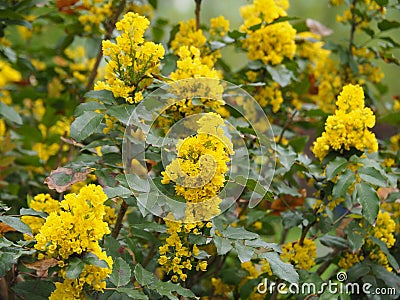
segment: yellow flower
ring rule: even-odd
[[[303,245],[300,245],[299,241],[295,242],[291,242],[287,244],[282,247],[283,252],[281,255],[282,260],[285,260],[291,263],[296,267],[300,269],[309,270],[315,265],[315,259],[317,255],[316,252],[316,246],[314,241],[306,238],[303,242]]]
[[[352,148],[362,151],[374,152],[378,150],[378,145],[374,134],[370,132],[368,128],[372,128],[375,124],[375,117],[371,109],[364,107],[364,96],[363,89],[359,86],[350,84],[345,86],[340,94],[336,103],[338,107],[334,115],[328,117],[325,124],[325,131],[314,143],[313,152],[317,158],[321,160],[332,150],[341,152],[350,150]]]
[[[122,33],[116,39],[116,45],[108,40],[103,42],[102,47],[104,55],[110,57],[106,67],[105,81],[100,81],[96,83],[95,90],[109,90],[113,92],[114,97],[121,97],[130,103],[139,102],[142,98],[141,91],[149,85],[152,81],[152,73],[158,72],[160,60],[164,55],[164,49],[162,45],[151,42],[145,41],[144,37],[144,33],[150,23],[148,19],[133,12],[130,12],[124,15],[123,19],[116,23],[116,29]]]
[[[296,32],[294,28],[287,22],[280,22],[273,24],[269,24],[276,19],[287,15],[286,10],[288,7],[288,1],[260,0],[254,0],[253,4],[242,6],[240,12],[245,21],[239,29],[248,34],[243,43],[243,48],[247,50],[249,59],[254,60],[260,60],[265,64],[270,63],[274,65],[281,63],[285,57],[292,59],[296,50],[296,45],[294,40]],[[259,26],[259,28],[252,30],[254,26]]]

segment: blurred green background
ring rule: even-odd
[[[309,18],[316,20],[333,30],[333,35],[326,37],[326,41],[347,44],[349,36],[349,28],[337,22],[336,21],[336,15],[340,14],[345,8],[345,6],[335,7],[331,7],[328,0],[291,0],[288,15],[298,17],[302,20]],[[237,29],[240,25],[242,21],[239,10],[241,6],[251,3],[251,1],[241,0],[203,0],[201,8],[201,20],[203,24],[208,24],[209,19],[223,14],[231,23],[231,29]],[[155,16],[169,19],[173,25],[181,20],[187,20],[194,17],[195,4],[194,0],[163,0],[158,3],[159,7],[156,11]],[[400,84],[399,80],[400,72],[400,67],[393,64],[386,64],[381,62],[380,65],[385,75],[382,83],[388,86],[388,92],[383,98],[383,102],[380,108],[382,113],[389,112],[392,105],[394,95],[400,95]],[[240,68],[246,61],[246,53],[236,53],[228,47],[222,53],[225,60],[235,69]],[[400,29],[387,31],[387,35],[393,38],[395,41],[400,42]],[[388,19],[400,20],[400,11],[391,10],[387,12]],[[367,36],[361,34],[357,34],[356,41],[361,43],[367,40]],[[396,57],[400,58],[400,50],[395,52]]]

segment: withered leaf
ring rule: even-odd
[[[65,191],[73,184],[79,182],[85,181],[88,174],[92,171],[88,168],[82,172],[76,172],[73,168],[69,168],[60,167],[55,170],[51,171],[50,176],[45,179],[44,183],[47,184],[50,189],[54,189],[60,193]]]

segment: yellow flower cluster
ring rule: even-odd
[[[191,19],[186,22],[181,21],[179,24],[179,29],[171,43],[171,48],[175,54],[179,55],[180,49],[183,45],[188,47],[192,46],[200,50],[200,57],[201,63],[211,68],[213,67],[217,59],[221,57],[221,54],[219,50],[212,50],[207,42],[207,38],[204,34],[202,29],[196,29],[196,23],[194,19]],[[210,20],[210,40],[217,39],[215,38],[225,36],[229,29],[229,21],[222,16],[220,16]]]
[[[195,257],[199,255],[200,251],[196,244],[191,245],[188,241],[188,235],[191,233],[195,235],[199,235],[201,230],[204,226],[209,227],[213,226],[210,222],[204,223],[203,222],[189,223],[184,224],[180,221],[168,220],[166,218],[165,222],[167,226],[167,234],[169,235],[166,239],[166,244],[159,247],[160,257],[158,260],[162,270],[168,274],[172,274],[171,279],[174,283],[179,280],[186,281],[188,275],[187,273],[194,268],[198,271],[206,271],[207,267],[207,261],[203,260],[197,260]]]
[[[110,233],[108,225],[103,219],[106,213],[104,203],[108,199],[100,186],[91,184],[81,188],[79,194],[72,193],[65,195],[64,200],[58,203],[58,209],[52,199],[45,195],[41,195],[37,196],[37,201],[32,205],[39,209],[52,209],[45,222],[35,237],[37,243],[34,248],[41,252],[45,252],[39,254],[39,258],[50,257],[59,259],[59,265],[61,268],[59,274],[65,281],[56,284],[56,289],[49,298],[52,299],[63,299],[68,291],[74,299],[84,299],[83,288],[86,283],[94,289],[100,291],[104,289],[106,284],[104,280],[111,272],[112,262],[112,258],[107,256],[101,249],[99,242],[105,234]],[[73,255],[80,255],[90,253],[95,254],[98,258],[107,262],[109,268],[103,268],[91,265],[86,265],[83,271],[77,279],[70,279],[66,278],[66,271],[69,261],[68,259]]]
[[[283,252],[281,255],[282,260],[285,260],[292,264],[296,267],[300,269],[309,270],[315,265],[315,259],[317,255],[316,252],[316,245],[314,241],[306,238],[303,242],[303,245],[300,245],[299,241],[294,242],[290,242],[282,247]]]
[[[366,239],[362,249],[365,255],[374,261],[381,265],[385,266],[390,273],[392,269],[389,264],[388,259],[384,252],[371,240],[370,235],[380,240],[386,244],[387,248],[392,248],[396,242],[394,234],[396,229],[396,223],[391,217],[389,212],[385,212],[379,211],[376,222],[375,226],[371,229]],[[359,262],[364,260],[364,255],[361,253],[355,253],[345,252],[343,257],[340,260],[338,264],[341,267],[347,269],[351,267],[355,264]]]
[[[225,103],[222,99],[223,88],[216,79],[220,79],[220,73],[202,62],[200,50],[193,46],[180,46],[178,53],[179,59],[177,62],[177,69],[169,75],[175,81],[182,80],[176,83],[171,85],[171,93],[178,95],[183,100],[176,102],[176,99],[170,99],[170,104],[164,113],[168,118],[160,116],[157,120],[159,127],[164,128],[169,128],[171,124],[188,116],[201,113],[205,110],[212,110],[222,114],[227,113],[223,107]],[[194,105],[192,99],[194,96],[200,101],[202,105]],[[182,81],[189,78],[202,78],[202,80],[196,81]],[[207,97],[201,97],[199,100],[199,95],[206,95]]]
[[[98,241],[106,234],[110,233],[107,223],[102,220],[105,214],[104,203],[107,199],[101,187],[91,184],[82,188],[78,194],[72,193],[65,195],[64,200],[60,202],[60,210],[50,213],[39,233],[35,237],[37,241],[35,248],[40,251],[46,252],[49,257],[55,257],[59,256],[63,259],[67,259],[74,253],[79,254],[90,251],[98,246]]]
[[[230,293],[234,290],[234,286],[223,283],[222,279],[213,277],[212,279],[211,277],[211,283],[214,289],[214,291],[213,295],[223,296],[227,298]]]
[[[219,213],[218,205],[220,201],[217,195],[225,181],[225,174],[228,170],[227,164],[230,160],[229,155],[234,154],[232,142],[224,135],[224,121],[217,113],[207,113],[197,121],[199,128],[196,135],[179,141],[177,145],[178,156],[170,163],[162,173],[163,177],[162,183],[167,185],[171,181],[175,181],[175,191],[177,195],[183,196],[188,204],[204,203],[205,207],[196,212],[200,214],[207,220]],[[195,218],[192,214],[186,215],[186,221],[190,222],[192,217]],[[193,211],[191,206],[187,208],[187,212]]]
[[[95,62],[95,58],[90,59],[86,54],[85,47],[79,46],[74,49],[68,48],[65,51],[65,55],[69,58],[70,62],[69,67],[72,72],[73,77],[80,83],[85,83],[88,79],[88,72],[92,69]]]
[[[340,152],[347,151],[353,148],[362,151],[368,150],[370,152],[374,152],[378,150],[378,146],[376,138],[374,134],[367,129],[372,128],[375,124],[375,117],[371,109],[364,107],[364,93],[361,86],[348,84],[344,87],[338,98],[336,103],[338,107],[334,115],[328,117],[325,124],[325,131],[314,143],[313,152],[317,158],[321,160],[332,150]]]
[[[385,212],[379,211],[375,226],[372,229],[371,234],[382,241],[386,244],[388,248],[390,248],[394,246],[396,240],[395,239],[394,234],[396,226],[395,222],[390,215],[389,212]]]
[[[21,79],[21,74],[17,70],[13,69],[11,65],[5,61],[4,61],[0,59],[0,88],[4,88],[7,84],[20,81]]]
[[[87,0],[83,0],[84,10],[81,11],[85,13],[82,13],[78,18],[79,22],[84,26],[84,31],[88,32],[97,31],[102,31],[101,25],[107,18],[111,17],[112,13],[112,1]]]
[[[348,269],[352,267],[354,265],[364,260],[364,256],[362,254],[347,252],[346,253],[345,251],[344,256],[341,257],[338,263],[338,266],[344,269]]]
[[[254,96],[254,97],[260,105],[260,106],[265,107],[268,105],[272,105],[272,110],[275,114],[279,110],[284,100],[282,94],[279,83],[273,82],[271,86],[267,86],[261,87],[257,90],[257,92]]]
[[[337,67],[337,63],[330,57],[331,51],[323,48],[324,42],[321,41],[322,37],[321,35],[309,32],[302,32],[297,35],[298,42],[296,50],[298,56],[309,61],[307,67],[310,74],[308,74],[311,85],[310,93],[310,97],[324,112],[332,113],[335,108],[335,104],[334,100],[342,85],[341,75]]]
[[[229,30],[230,22],[224,16],[220,16],[215,18],[210,19],[210,35],[213,36],[219,35],[220,36],[225,36]]]
[[[337,22],[344,23],[353,22],[357,25],[356,29],[360,30],[363,28],[370,28],[370,20],[374,18],[378,18],[386,13],[386,9],[373,0],[362,0],[354,2],[355,4],[350,5],[349,8],[344,11],[342,15],[337,15],[336,18]],[[344,1],[335,0],[331,0],[331,5],[341,5]],[[368,17],[363,16],[367,13]]]
[[[55,200],[48,194],[38,194],[28,203],[29,207],[37,211],[41,212],[45,212],[49,214],[56,211],[60,209],[59,201]],[[43,225],[45,221],[44,219],[39,217],[33,216],[21,216],[21,220],[31,228],[32,234],[37,234]],[[26,239],[32,239],[26,236],[25,236]]]
[[[98,81],[95,86],[95,90],[108,90],[112,91],[114,96],[125,98],[127,102],[132,103],[142,101],[142,90],[148,86],[152,81],[152,73],[157,72],[160,62],[159,60],[164,56],[164,49],[162,45],[151,42],[145,41],[143,36],[150,23],[146,18],[135,13],[131,12],[124,15],[123,19],[116,23],[116,29],[122,33],[116,39],[116,43],[109,41],[104,41],[102,46],[104,55],[109,57],[106,68],[105,81]]]
[[[113,262],[111,256],[107,256],[105,252],[101,251],[101,249],[98,245],[92,252],[101,260],[105,261],[109,266],[109,268],[102,268],[94,265],[90,265],[86,264],[82,272],[77,279],[70,279],[66,277],[66,266],[63,261],[59,261],[59,265],[63,267],[59,273],[59,275],[63,278],[64,282],[56,282],[55,284],[56,288],[50,296],[48,300],[60,300],[69,299],[74,300],[83,299],[87,299],[83,290],[85,285],[92,287],[96,291],[102,291],[106,288],[106,284],[105,279],[111,274]]]
[[[254,60],[260,60],[265,64],[271,63],[273,65],[281,63],[285,57],[292,59],[296,50],[295,37],[296,31],[288,21],[269,24],[280,17],[287,16],[286,10],[288,7],[288,1],[260,0],[254,0],[253,4],[242,6],[240,12],[245,21],[239,29],[247,34],[247,38],[243,41],[243,48],[247,50],[249,59]],[[258,29],[253,30],[254,27]]]

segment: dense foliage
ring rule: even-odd
[[[332,0],[325,5],[343,7],[338,19],[349,35],[339,42],[325,41],[332,31],[317,21],[288,15],[289,0],[255,0],[239,8],[243,23],[234,29],[223,15],[201,23],[201,0],[196,0],[193,19],[178,22],[157,16],[157,0],[2,0],[0,8],[0,299],[197,299],[383,299],[396,299],[400,294],[400,193],[399,189],[400,139],[400,100],[383,83],[382,64],[400,64],[395,56],[400,47],[395,35],[400,29],[398,1],[384,0]],[[370,293],[331,292],[324,282],[371,284]],[[284,293],[276,287],[279,283],[298,285],[312,282],[319,288],[314,292]],[[229,54],[234,52],[245,59],[240,69],[232,69]],[[265,278],[276,284],[270,293],[262,293],[258,288]],[[383,96],[389,93],[393,102],[382,102]],[[378,288],[387,295],[373,295]]]

